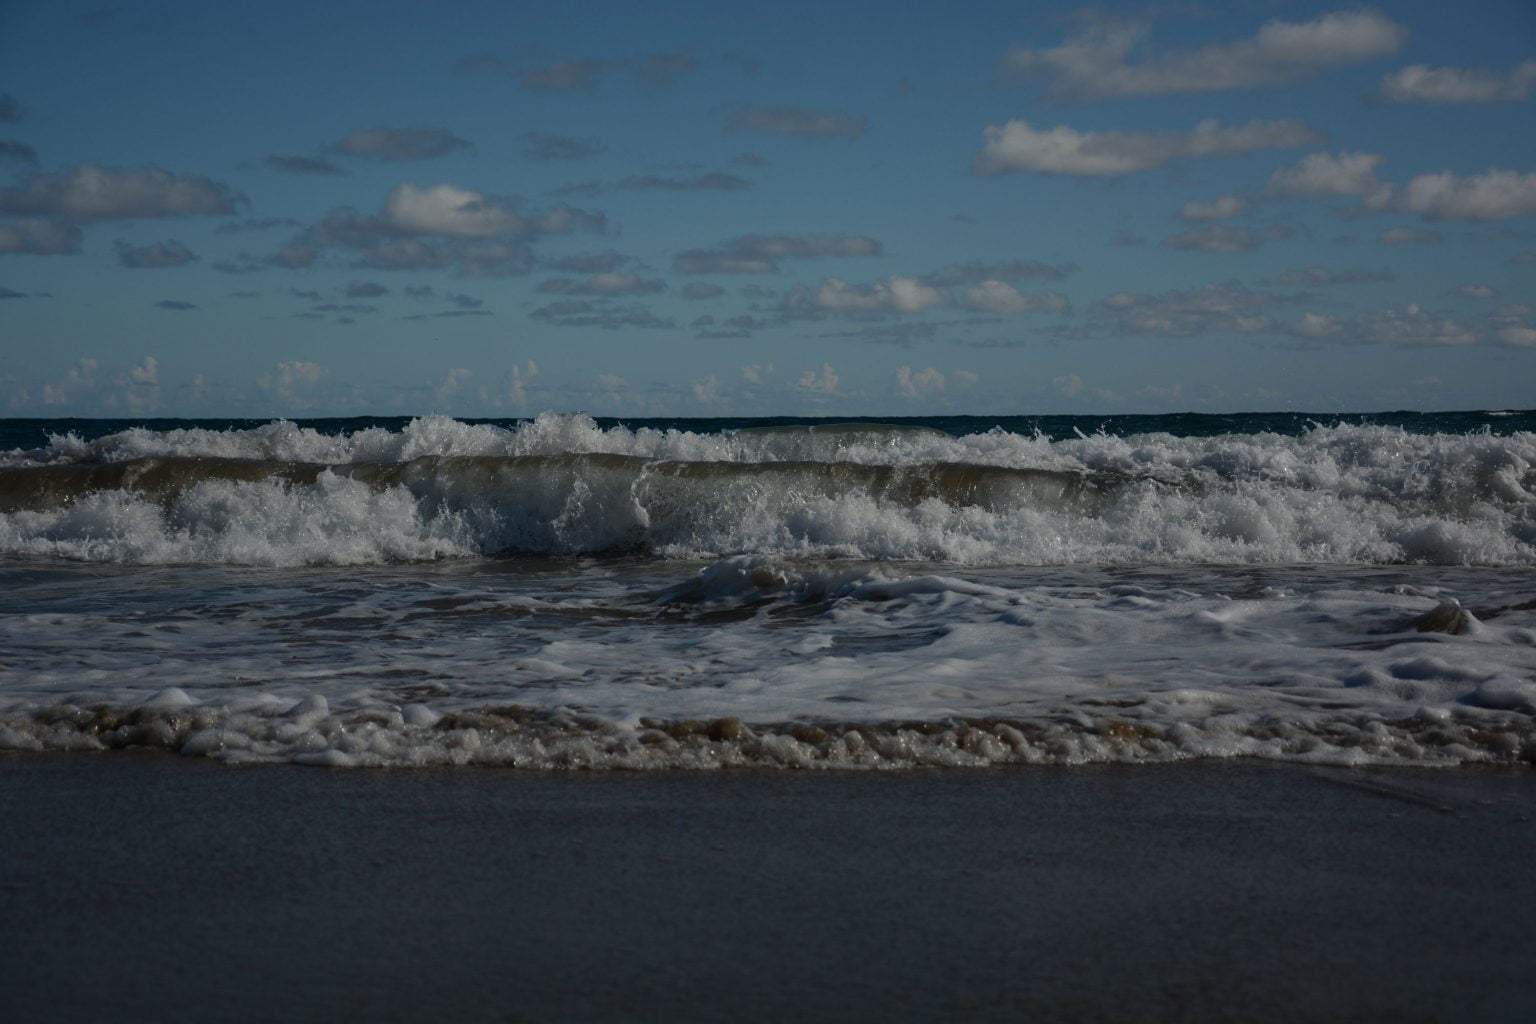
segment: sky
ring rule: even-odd
[[[82,3],[3,0],[0,4],[0,417],[526,415],[547,409],[607,416],[900,415],[1492,409],[1536,407],[1536,6],[1525,0],[1351,5],[1249,1],[1214,5],[815,2],[532,5],[489,2]]]

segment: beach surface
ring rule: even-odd
[[[690,1020],[1517,1021],[1536,1017],[1535,960],[1536,773],[1522,769],[1335,769],[1247,761],[952,771],[556,773],[507,770],[330,770],[278,765],[235,767],[150,752],[91,755],[5,754],[0,766],[0,985],[9,1021],[455,1020],[496,1022]]]

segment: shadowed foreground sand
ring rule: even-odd
[[[551,774],[497,770],[339,771],[285,767],[234,768],[160,755],[0,755],[0,992],[6,1020],[214,1021],[1027,1020],[1180,1021],[1535,1020],[1536,770],[1331,770],[1248,762],[894,773]]]

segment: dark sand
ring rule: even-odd
[[[547,774],[498,770],[340,771],[286,767],[233,768],[156,754],[0,755],[0,1017],[7,1021],[564,1021],[1235,1020],[1536,1021],[1536,770],[1331,770],[1253,763],[894,773]]]

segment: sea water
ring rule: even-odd
[[[548,413],[523,421],[464,422],[448,418],[288,421],[0,421],[0,749],[160,748],[224,760],[354,765],[499,764],[534,768],[901,767],[1258,757],[1334,764],[1536,762],[1536,412],[1422,414],[903,419],[890,421],[736,420],[609,421]]]

